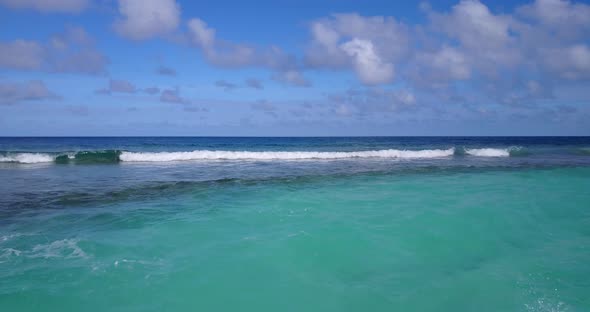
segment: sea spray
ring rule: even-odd
[[[448,157],[454,155],[454,147],[447,149],[411,150],[398,150],[394,149],[347,152],[323,152],[301,151],[264,151],[260,152],[246,151],[220,151],[200,150],[188,152],[163,152],[147,153],[125,152],[121,153],[120,157],[121,161],[128,162],[161,162],[176,161],[199,160],[294,160],[317,159],[334,159],[357,158],[398,158],[402,159],[423,158],[433,158]]]

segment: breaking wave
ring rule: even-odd
[[[274,152],[268,151],[262,151],[258,152],[250,151],[222,151],[200,150],[188,152],[160,152],[152,153],[122,152],[119,159],[124,162],[163,162],[176,161],[199,160],[295,160],[318,159],[335,159],[358,158],[398,158],[402,159],[423,158],[436,158],[452,156],[454,153],[454,148],[448,149],[416,150],[398,150],[394,149],[366,151],[346,152],[323,152],[301,151],[278,151]]]
[[[454,156],[497,157],[519,156],[529,154],[522,147],[496,148],[452,148],[445,149],[434,149],[412,150],[391,149],[358,151],[241,151],[215,150],[203,150],[168,152],[140,152],[113,150],[51,153],[33,152],[0,152],[0,163],[16,163],[25,164],[46,163],[69,164],[109,164],[121,162],[171,162],[176,161],[219,160],[265,161],[284,160],[329,160],[363,158],[419,159],[441,158]]]
[[[529,154],[529,150],[519,146],[513,146],[506,148],[477,148],[467,149],[469,148],[464,149],[465,154],[468,155],[480,157],[498,157],[521,156],[525,156]]]
[[[112,150],[105,150],[103,151],[89,151],[73,152],[51,153],[14,152],[6,152],[0,153],[0,163],[17,163],[24,164],[47,163],[52,163],[52,162],[60,164],[73,163],[80,164],[115,163],[120,161],[119,156],[122,151]]]
[[[506,157],[510,156],[510,151],[509,149],[489,148],[481,148],[477,149],[465,149],[465,153],[468,155],[482,157]]]
[[[0,156],[0,162],[21,163],[25,164],[38,163],[53,162],[55,159],[53,155],[40,153],[16,153],[12,155]]]

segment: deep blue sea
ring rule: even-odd
[[[0,138],[0,311],[475,311],[590,311],[590,137],[322,137],[318,138],[168,137],[16,138]]]

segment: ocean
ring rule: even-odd
[[[180,137],[9,138],[0,138],[0,311],[471,311],[590,311],[590,137],[380,137],[262,138]]]

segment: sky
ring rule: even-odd
[[[275,1],[84,0],[0,0],[0,136],[313,136],[516,135],[590,135],[590,1],[537,0],[533,1],[381,1],[375,0]]]

